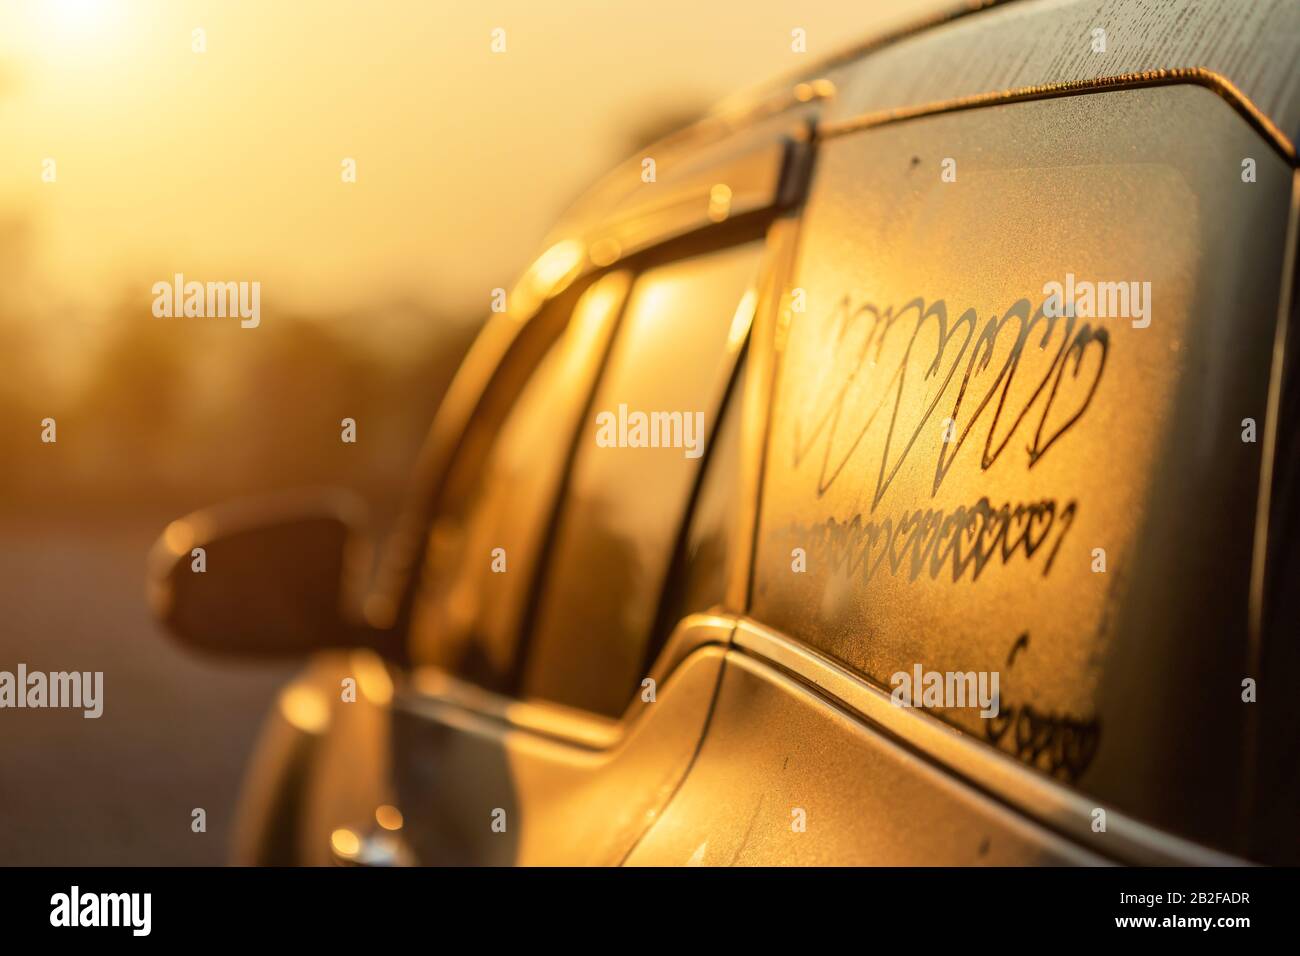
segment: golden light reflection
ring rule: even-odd
[[[278,703],[280,713],[287,722],[297,729],[306,733],[317,734],[323,733],[328,728],[330,717],[328,705],[323,695],[318,691],[304,684],[298,683],[289,685],[281,692]]]
[[[752,325],[756,309],[757,295],[757,290],[751,287],[743,296],[734,314],[728,334],[727,343],[728,349],[733,351],[739,348],[744,342]]]
[[[608,237],[593,242],[589,252],[589,256],[593,264],[602,267],[610,265],[618,259],[622,253],[621,244],[615,239]]]
[[[621,303],[630,282],[630,273],[618,272],[605,276],[585,293],[575,309],[566,332],[567,342],[566,364],[569,370],[577,373],[594,336],[599,334],[610,318],[610,313]]]
[[[403,814],[394,806],[385,804],[376,808],[375,813],[376,822],[385,830],[394,831],[400,830],[404,824]]]
[[[355,858],[361,848],[361,841],[357,834],[348,828],[338,828],[331,833],[330,842],[335,853],[344,858],[349,859]]]
[[[586,255],[586,247],[581,241],[569,239],[557,242],[540,255],[529,268],[515,288],[510,311],[521,317],[527,317],[542,301],[561,292],[578,275]]]
[[[831,80],[823,78],[809,82],[798,83],[794,90],[795,98],[801,102],[809,102],[813,100],[831,98],[836,94],[836,88]]]
[[[175,554],[179,555],[188,552],[192,547],[195,539],[194,530],[191,524],[184,520],[177,520],[170,523],[166,528],[163,536],[166,547]]]
[[[385,706],[391,702],[393,694],[393,683],[385,665],[378,655],[369,650],[358,650],[351,655],[351,663],[361,691],[368,701],[379,706]]]
[[[565,240],[546,250],[535,262],[532,269],[535,283],[540,289],[550,289],[564,280],[581,261],[583,244],[575,240]]]
[[[732,189],[724,183],[714,184],[710,192],[708,214],[710,219],[715,222],[722,222],[729,216],[732,198]]]

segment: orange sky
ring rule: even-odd
[[[550,223],[581,190],[633,149],[645,131],[671,124],[740,89],[799,68],[804,60],[788,48],[791,28],[807,30],[810,61],[932,10],[949,8],[952,0],[702,3],[698,1],[469,3],[391,0],[0,0],[0,223],[18,218],[31,227],[33,272],[65,305],[64,313],[93,323],[98,310],[130,289],[183,270],[190,278],[261,280],[266,302],[325,309],[359,307],[408,296],[451,316],[484,313],[492,287],[507,286],[532,255]],[[506,28],[507,53],[490,53],[491,29]],[[344,157],[357,159],[357,184],[339,180]],[[192,29],[206,30],[207,53],[192,52]],[[40,182],[45,158],[57,162],[57,183]]]

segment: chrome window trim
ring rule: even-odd
[[[1297,165],[1296,146],[1290,137],[1225,75],[1202,68],[1171,68],[1028,86],[1021,86],[859,113],[847,118],[827,121],[817,128],[817,140],[826,140],[889,124],[923,117],[1013,103],[1117,90],[1184,84],[1204,87],[1219,95],[1250,124],[1257,133],[1291,165]]]
[[[1111,858],[1137,864],[1221,866],[1248,865],[1248,861],[1162,831],[1070,789],[959,730],[919,710],[893,706],[889,694],[833,660],[749,618],[737,618],[732,647],[767,662],[815,689],[822,695],[982,791],[1092,851]],[[1106,810],[1106,833],[1094,833],[1091,827],[1092,811],[1099,807]]]
[[[1300,137],[1300,77],[1290,67],[1300,56],[1300,9],[1289,0],[1223,0],[1210,4],[1187,0],[1173,0],[1156,8],[1140,2],[1122,6],[1106,0],[971,0],[963,6],[828,58],[796,78],[827,77],[837,94],[822,113],[825,131],[834,131],[889,116],[913,115],[959,104],[980,105],[1006,100],[1156,83],[1193,82],[1215,90],[1248,118],[1293,165],[1296,161],[1295,141]],[[1100,26],[1106,31],[1107,52],[1090,53],[1090,31]],[[768,87],[768,91],[790,87],[792,78]]]
[[[543,738],[581,751],[602,752],[617,748],[645,713],[645,705],[635,697],[620,718],[614,719],[547,701],[520,699],[488,691],[435,667],[418,667],[399,677],[392,707],[414,715],[456,725],[464,730],[494,733],[517,732]],[[704,647],[729,647],[736,621],[728,615],[702,613],[686,616],[674,630],[647,677],[654,679],[657,687],[665,687],[684,661]]]
[[[728,552],[725,605],[730,610],[742,612],[749,609],[757,544],[763,480],[766,466],[772,404],[774,400],[782,331],[790,320],[789,280],[794,266],[802,217],[794,214],[777,218],[769,227],[757,285],[757,299],[748,338],[747,371],[741,401],[741,418],[736,519]]]

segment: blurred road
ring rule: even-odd
[[[77,520],[41,515],[0,517],[0,670],[15,671],[19,661],[36,670],[104,671],[104,714],[97,720],[84,719],[80,711],[0,709],[0,865],[220,864],[227,861],[232,814],[244,766],[264,714],[295,667],[214,663],[185,652],[162,634],[151,619],[144,593],[145,556],[154,538],[177,511]],[[191,832],[191,811],[198,806],[207,810],[207,833]]]

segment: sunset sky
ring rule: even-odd
[[[716,101],[933,10],[951,7],[950,0],[847,3],[758,0],[745,5],[745,16],[693,0],[534,3],[362,2],[354,0],[0,0],[0,230],[23,231],[28,300],[56,306],[60,321],[95,323],[109,304],[179,270],[194,278],[261,280],[266,310],[288,303],[304,310],[363,309],[409,299],[447,316],[473,318],[485,312],[491,287],[508,285],[533,254],[551,222],[588,185],[652,134],[677,125]],[[790,52],[790,30],[807,30],[808,54]],[[340,182],[344,157],[357,159],[357,184]],[[491,30],[506,29],[507,53],[490,53]],[[40,180],[46,158],[56,160],[57,183]],[[206,53],[191,50],[193,29],[206,31]]]

